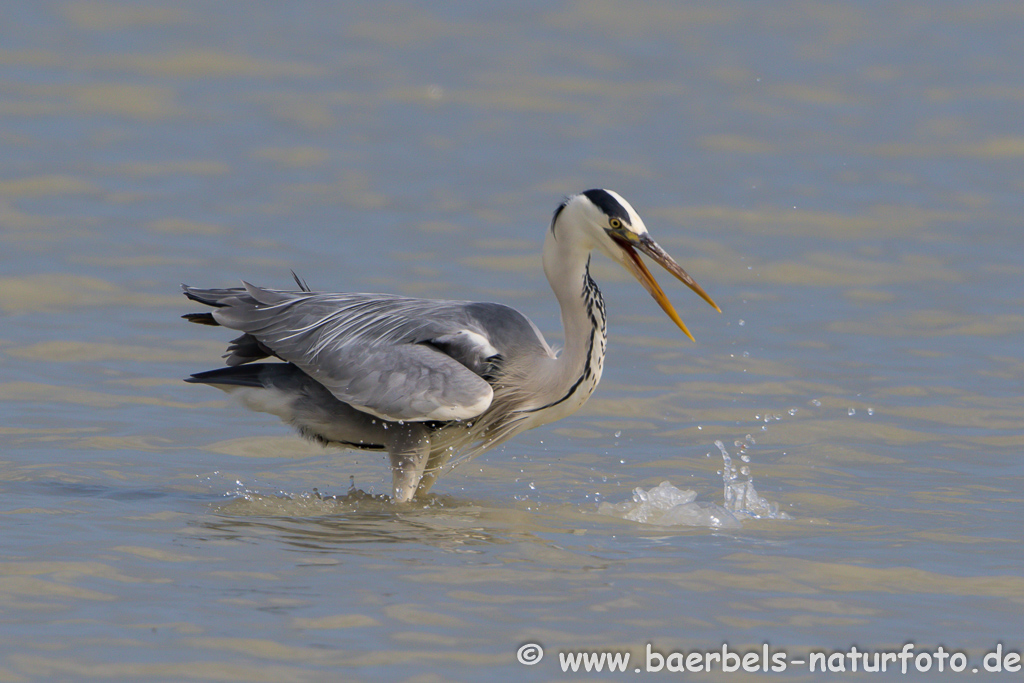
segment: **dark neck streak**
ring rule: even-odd
[[[599,375],[603,366],[607,338],[605,309],[603,297],[596,283],[589,275],[589,258],[583,280],[583,296],[592,328],[586,363],[581,376],[581,381],[595,374]]]
[[[584,270],[582,296],[588,317],[591,323],[591,329],[588,340],[586,358],[577,378],[564,395],[558,399],[541,407],[520,411],[522,413],[538,412],[560,404],[572,397],[582,385],[587,384],[587,397],[593,391],[601,374],[606,347],[606,318],[603,298],[597,285],[589,273],[589,257]]]

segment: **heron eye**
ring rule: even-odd
[[[609,224],[612,229],[620,229],[622,226],[622,221],[617,218],[610,218]]]

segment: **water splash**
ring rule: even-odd
[[[681,490],[664,480],[659,485],[648,490],[638,487],[634,489],[632,500],[615,503],[602,502],[598,507],[598,513],[647,524],[663,526],[688,526],[718,528],[739,528],[742,524],[737,516],[725,508],[714,503],[695,500],[697,493],[691,490]]]
[[[752,518],[783,519],[790,519],[791,517],[778,509],[778,504],[770,502],[759,495],[754,487],[752,477],[748,466],[742,466],[738,469],[734,466],[730,455],[721,441],[716,439],[715,444],[720,450],[723,460],[723,470],[722,468],[724,507],[742,519]],[[744,462],[749,462],[749,457],[744,452],[749,445],[753,445],[754,441],[748,434],[744,442],[736,441],[736,445],[740,448],[738,454]]]
[[[721,441],[714,441],[723,458],[723,505],[696,500],[697,494],[694,490],[680,490],[666,480],[648,490],[638,487],[633,490],[632,500],[616,503],[602,502],[598,507],[598,513],[647,524],[663,526],[689,526],[715,528],[740,528],[744,519],[792,519],[784,512],[779,512],[778,505],[761,497],[755,490],[748,465],[735,466],[731,456]],[[754,439],[748,434],[744,440],[736,440],[737,456],[746,464],[751,460],[745,451],[754,444]]]

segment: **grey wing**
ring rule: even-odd
[[[489,408],[494,391],[483,377],[500,355],[469,310],[478,304],[412,299],[394,296],[357,294],[320,294],[266,290],[247,284],[244,289],[212,290],[185,288],[189,297],[215,307],[211,317],[219,324],[245,332],[252,341],[236,340],[234,348],[243,347],[248,350],[234,362],[246,362],[269,352],[298,366],[342,401],[383,419],[412,421],[472,419]]]
[[[342,401],[384,419],[413,421],[432,420],[466,420],[478,416],[489,407],[493,398],[493,390],[486,381],[443,353],[420,344],[395,344],[375,351],[348,353],[344,350],[324,356],[322,361],[302,368]]]

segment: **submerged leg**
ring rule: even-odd
[[[401,426],[392,424],[389,431],[392,436],[388,447],[393,481],[393,502],[402,503],[411,501],[417,492],[430,454],[431,444],[427,428],[419,423],[408,423]]]

